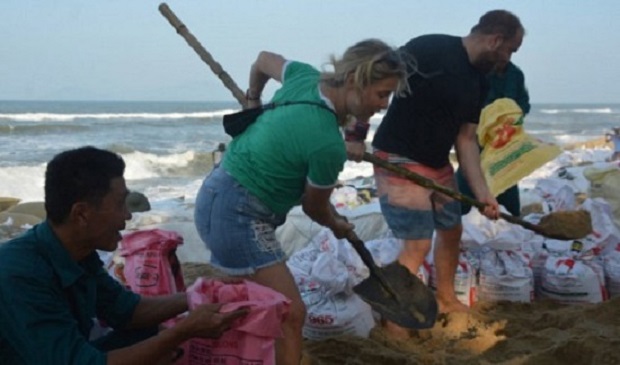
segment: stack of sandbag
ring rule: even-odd
[[[573,209],[586,209],[591,214],[593,225],[593,232],[582,239],[576,240],[557,240],[545,238],[543,244],[534,249],[532,267],[535,273],[535,285],[537,294],[542,298],[548,298],[565,304],[594,303],[602,302],[608,298],[608,292],[605,279],[608,275],[605,268],[603,252],[608,251],[608,247],[615,247],[620,238],[618,231],[614,224],[609,205],[603,199],[586,199],[582,205]]]
[[[478,269],[476,286],[478,299],[485,301],[507,301],[530,302],[534,299],[534,274],[531,267],[531,255],[528,250],[536,239],[533,233],[518,226],[513,225],[503,220],[491,221],[484,217],[476,210],[472,210],[463,220],[464,231],[461,244],[469,261],[473,267]]]
[[[330,229],[324,228],[317,235],[313,237],[308,245],[291,256],[287,262],[306,306],[307,314],[303,330],[304,337],[312,340],[344,335],[351,335],[367,337],[374,324],[374,320],[370,306],[363,301],[351,289],[369,275],[368,270],[348,241],[336,239]]]

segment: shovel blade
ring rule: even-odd
[[[378,279],[372,275],[354,287],[354,291],[376,311],[384,318],[402,327],[413,329],[427,329],[433,327],[438,314],[438,307],[436,299],[432,291],[416,276],[410,273],[408,269],[396,262],[380,269],[383,276],[398,295],[398,300],[388,294]]]

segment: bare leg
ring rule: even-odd
[[[287,267],[284,263],[280,263],[266,268],[260,269],[254,274],[248,277],[249,279],[273,289],[283,294],[291,300],[290,311],[282,325],[283,333],[283,338],[276,340],[276,365],[299,365],[301,358],[303,340],[302,335],[302,329],[306,315],[306,310],[293,277]]]
[[[404,240],[403,249],[398,259],[399,263],[408,268],[412,274],[417,275],[419,269],[422,265],[431,248],[431,239],[422,239],[420,240]]]
[[[454,286],[455,277],[459,254],[459,246],[462,230],[462,225],[459,225],[450,230],[436,230],[436,243],[434,251],[434,261],[437,278],[436,282],[437,288],[437,299],[439,306],[439,311],[443,313],[463,311],[467,311],[468,307],[457,299]]]
[[[431,240],[427,239],[421,240],[405,240],[404,243],[403,249],[398,259],[400,264],[408,268],[413,275],[417,275],[419,268],[423,263],[425,258],[430,251],[431,245]],[[410,333],[408,329],[401,327],[394,323],[386,320],[381,322],[391,338],[406,339],[410,337]]]

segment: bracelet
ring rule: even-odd
[[[246,96],[246,100],[251,101],[257,101],[261,99],[261,96],[259,92],[259,95],[256,97],[251,97],[250,94],[250,90],[249,87],[246,91],[245,98]]]
[[[354,125],[350,125],[345,128],[345,141],[350,142],[364,142],[367,136],[370,125],[368,122],[359,121],[355,121]]]

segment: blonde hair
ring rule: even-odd
[[[346,50],[341,59],[331,56],[330,63],[333,67],[333,71],[324,71],[321,76],[321,80],[332,87],[342,87],[349,75],[353,75],[354,84],[361,89],[381,80],[393,77],[397,77],[399,80],[396,94],[401,94],[409,91],[409,86],[407,80],[410,72],[416,69],[414,60],[398,50],[377,39],[367,39],[357,43]]]

